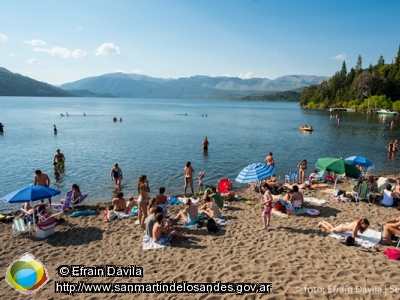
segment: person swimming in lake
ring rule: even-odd
[[[123,179],[123,174],[121,169],[118,165],[118,163],[115,163],[113,168],[111,169],[110,173],[110,177],[111,179],[114,183],[116,187],[120,188],[122,179]]]
[[[328,232],[333,233],[351,232],[354,239],[357,237],[358,233],[363,233],[369,226],[369,222],[367,219],[364,218],[348,223],[341,224],[335,227],[331,224],[325,221],[319,222],[318,224],[318,228],[323,228],[327,230]]]

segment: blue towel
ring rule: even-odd
[[[92,210],[88,210],[86,211],[78,211],[74,212],[69,216],[74,217],[89,215],[92,215],[96,214],[96,211]]]
[[[135,206],[131,209],[132,213],[133,216],[137,216],[138,214],[138,208],[139,207]]]
[[[174,197],[169,197],[168,200],[167,204],[170,205],[177,205],[182,204],[181,202]]]

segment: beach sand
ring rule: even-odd
[[[135,223],[137,216],[106,223],[103,216],[104,203],[85,207],[97,211],[96,215],[72,218],[69,211],[62,216],[66,220],[56,227],[55,234],[43,240],[22,235],[18,237],[11,237],[11,223],[0,223],[0,232],[2,243],[0,250],[0,274],[5,275],[10,264],[27,251],[45,265],[49,273],[50,280],[33,296],[22,295],[10,287],[2,276],[0,285],[4,296],[16,299],[38,298],[43,299],[70,299],[71,295],[55,293],[56,281],[99,283],[146,283],[163,282],[214,283],[219,281],[223,283],[271,283],[270,294],[252,292],[237,296],[231,293],[147,294],[102,294],[88,293],[74,294],[77,299],[180,299],[333,299],[398,299],[400,291],[399,261],[389,260],[382,253],[386,246],[378,245],[379,252],[362,252],[359,247],[347,247],[334,238],[327,237],[328,233],[317,228],[317,223],[322,220],[337,224],[361,218],[368,218],[372,229],[379,231],[378,222],[397,217],[400,213],[394,208],[386,208],[365,202],[347,203],[332,201],[323,206],[307,203],[308,207],[315,208],[322,212],[320,216],[314,217],[307,215],[280,217],[272,214],[269,230],[259,231],[262,221],[258,193],[247,189],[236,192],[243,199],[229,202],[229,210],[223,211],[229,223],[213,236],[206,232],[206,228],[192,229],[177,225],[178,231],[195,236],[194,240],[174,240],[171,247],[146,251],[142,250],[143,231]],[[61,277],[56,273],[59,265],[76,265],[95,266],[118,265],[124,266],[133,265],[143,268],[143,277]],[[320,199],[331,199],[324,188],[305,191],[305,197],[316,197]],[[169,206],[171,216],[184,206]],[[349,191],[350,180],[338,185]],[[245,204],[245,200],[252,200],[252,205]],[[388,178],[395,178],[400,174],[393,174]]]

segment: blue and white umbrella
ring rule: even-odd
[[[242,170],[239,174],[235,180],[238,182],[243,183],[247,183],[260,181],[273,175],[276,171],[276,167],[274,166],[269,166],[263,163],[255,163],[250,165],[249,165]]]
[[[360,166],[369,168],[373,166],[373,163],[368,159],[364,157],[360,156],[352,156],[345,159],[345,160],[351,163],[351,164]]]
[[[48,198],[60,194],[60,191],[44,186],[32,186],[32,185],[12,192],[2,197],[2,201],[9,203],[19,203],[30,202],[32,207],[32,201],[36,201],[41,199]],[[33,226],[35,229],[35,218],[34,209],[32,209],[33,219]]]

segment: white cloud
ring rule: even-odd
[[[133,72],[133,73],[138,74],[143,73],[143,70],[139,69],[135,69]]]
[[[63,57],[70,57],[71,55],[71,51],[69,49],[61,47],[54,47],[47,51],[47,52],[51,54],[52,56],[57,55]]]
[[[16,55],[13,53],[11,53],[10,56],[13,57]]]
[[[345,60],[346,56],[344,53],[343,54],[339,54],[333,57],[332,58],[332,59],[341,60]]]
[[[249,79],[253,77],[253,75],[252,77],[253,73],[254,72],[251,71],[247,72],[247,73],[243,75],[241,72],[238,76],[238,77],[242,79]]]
[[[4,42],[8,41],[8,39],[6,35],[2,34],[0,34],[0,42],[2,43],[6,43]]]
[[[28,62],[30,64],[41,64],[41,62],[35,58],[31,58],[33,59],[29,59]]]
[[[77,49],[72,52],[72,57],[75,58],[81,58],[87,55],[87,52],[81,49]]]
[[[116,54],[120,54],[120,52],[119,47],[116,46],[112,43],[104,43],[104,44],[100,46],[97,50],[95,54],[98,56],[99,55],[105,55]]]
[[[81,27],[79,27],[75,30],[79,31],[83,28]]]
[[[23,42],[24,43],[31,44],[29,45],[36,46],[42,46],[47,45],[44,41],[36,39],[31,39],[29,42],[28,40]]]
[[[60,56],[64,58],[70,58],[68,57],[77,58],[81,58],[87,55],[87,52],[81,49],[76,49],[72,51],[66,48],[60,47],[54,47],[50,49],[44,48],[34,48],[34,51],[37,52],[45,52],[50,54],[53,56]]]

